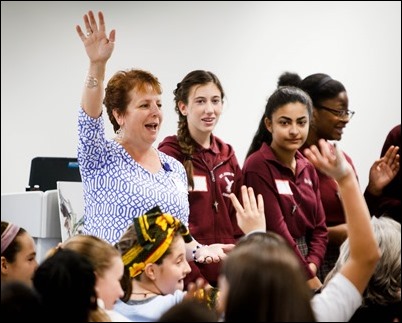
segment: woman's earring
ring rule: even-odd
[[[121,127],[116,131],[116,139],[121,140],[123,139],[124,131]]]

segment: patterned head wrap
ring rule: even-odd
[[[176,233],[179,232],[183,237],[186,243],[191,242],[192,238],[187,227],[179,220],[171,215],[166,213],[162,213],[159,207],[157,206],[141,216],[133,219],[134,225],[138,240],[122,257],[123,262],[126,268],[129,268],[130,277],[135,277],[143,272],[147,263],[155,263],[167,251],[171,244]]]

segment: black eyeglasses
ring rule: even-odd
[[[351,119],[355,113],[355,111],[347,110],[340,110],[329,108],[321,105],[317,105],[316,103],[315,107],[328,111],[337,117],[341,119]]]

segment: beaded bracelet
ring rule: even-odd
[[[194,262],[198,262],[196,256],[196,251],[205,245],[199,245],[201,244],[197,245],[194,249],[193,248],[192,255]]]

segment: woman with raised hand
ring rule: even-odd
[[[189,208],[186,173],[182,163],[153,147],[163,119],[161,96],[162,88],[157,78],[147,70],[131,69],[116,72],[108,82],[104,91],[104,82],[106,65],[112,54],[117,31],[113,30],[107,35],[103,13],[99,12],[97,21],[91,10],[84,17],[85,34],[81,26],[76,26],[77,33],[84,45],[89,61],[89,66],[79,111],[78,125],[79,135],[78,158],[84,191],[84,233],[97,236],[113,244],[117,242],[134,218],[143,214],[152,207],[158,205],[162,211],[173,214],[185,224],[188,225]],[[194,240],[186,246],[188,259],[208,263],[220,261],[233,246],[220,244],[204,246]],[[106,106],[106,111],[116,133],[116,138],[106,139],[102,103]]]

